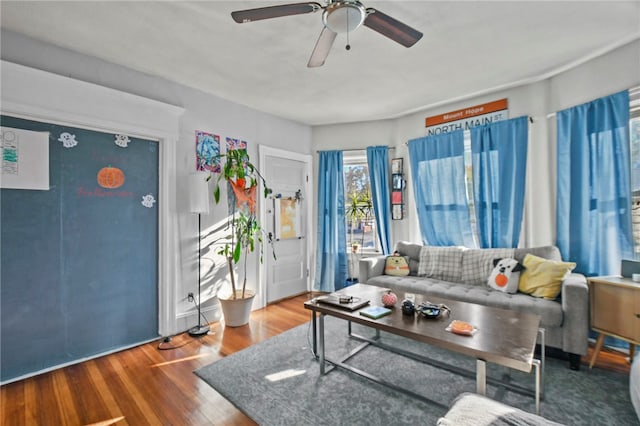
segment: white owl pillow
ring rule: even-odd
[[[513,294],[517,292],[520,276],[520,272],[524,270],[524,266],[514,259],[510,258],[504,258],[500,259],[493,259],[494,268],[487,282],[488,286],[496,290]]]

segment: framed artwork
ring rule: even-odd
[[[227,137],[226,140],[226,147],[227,151],[242,149],[247,149],[247,143],[246,141],[242,141],[238,139]]]
[[[215,173],[220,173],[221,169],[220,160],[220,137],[217,135],[197,130],[196,131],[196,171],[209,171]]]
[[[392,186],[393,190],[402,190],[403,188],[403,179],[401,174],[393,174],[392,177]]]
[[[404,191],[403,166],[403,158],[393,158],[391,161],[392,185],[391,200],[391,206],[392,210],[391,212],[392,220],[399,220],[403,219],[404,197],[403,189]]]
[[[394,174],[399,174],[403,173],[403,159],[401,158],[393,158],[391,162],[391,173]]]
[[[392,191],[392,199],[391,203],[395,205],[396,204],[401,204],[403,203],[403,199],[402,195],[403,195],[401,191]]]
[[[392,205],[392,220],[399,220],[403,219],[403,205],[401,204],[394,204],[396,205]]]

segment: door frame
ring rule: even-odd
[[[307,180],[304,184],[303,192],[307,202],[306,214],[304,218],[306,234],[305,236],[306,244],[307,280],[307,291],[311,291],[311,258],[312,238],[310,238],[312,227],[312,192],[309,190],[313,187],[312,182],[313,178],[312,171],[312,156],[307,154],[302,154],[263,145],[258,145],[260,170],[266,173],[266,157],[269,156],[279,157],[284,159],[298,161],[305,164],[305,172],[307,176]],[[259,266],[260,299],[258,302],[259,306],[254,306],[254,309],[266,307],[267,295],[266,287],[267,271],[266,261]],[[260,211],[260,220],[262,224],[266,224],[266,215],[267,203],[271,200],[260,197],[261,202]],[[269,182],[269,175],[263,174],[266,182]]]

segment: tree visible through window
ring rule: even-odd
[[[344,173],[345,193],[345,215],[347,223],[347,247],[355,253],[366,251],[378,251],[377,235],[375,225],[375,219],[372,202],[368,166],[365,158],[361,157],[345,158],[343,169]]]

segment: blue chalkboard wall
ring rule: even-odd
[[[158,172],[159,150],[158,142],[130,137],[128,143],[115,144],[116,134],[1,116],[0,124],[5,127],[49,132],[50,191],[0,189],[0,320],[1,382],[47,368],[134,344],[157,337],[158,315]],[[98,175],[104,167],[118,168],[124,175],[124,183],[116,188],[119,179],[99,180]],[[67,148],[58,140],[63,132],[75,136],[76,145]]]

